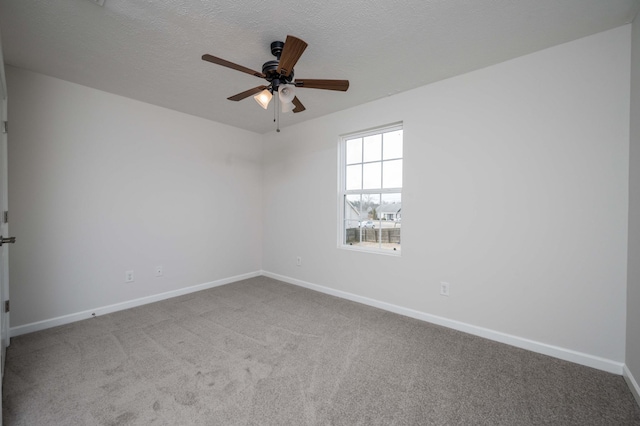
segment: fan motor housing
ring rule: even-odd
[[[288,84],[292,81],[294,77],[294,73],[293,71],[287,76],[278,73],[277,70],[279,64],[279,60],[272,60],[264,63],[262,69],[262,73],[266,76],[265,79],[273,84],[275,90],[281,84]]]
[[[277,69],[279,62],[278,60],[272,60],[264,63],[262,68],[262,72],[266,77],[269,81],[274,78],[278,76]]]

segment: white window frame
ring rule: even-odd
[[[387,188],[346,190],[346,169],[347,165],[346,154],[346,144],[348,140],[380,134],[399,130],[403,130],[403,155],[401,158],[403,162],[403,187],[404,185],[404,133],[403,122],[399,122],[362,131],[341,135],[339,140],[338,149],[338,168],[339,172],[338,187],[338,248],[355,251],[380,254],[400,257],[402,252],[385,249],[378,247],[367,247],[348,245],[345,242],[346,238],[345,215],[345,202],[347,195],[354,194],[370,194],[374,195],[381,194],[402,194],[402,187],[398,188]],[[363,161],[363,165],[368,163]]]

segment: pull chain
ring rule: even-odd
[[[280,111],[278,107],[278,103],[279,99],[277,94],[273,96],[274,102],[273,101],[274,111],[274,117],[273,122],[276,123],[276,131],[280,133],[279,122],[279,113]]]
[[[279,107],[279,96],[275,96],[276,100],[275,104],[274,102],[274,107],[276,108],[277,112],[276,111],[277,117],[277,132],[280,132],[279,123],[280,108]]]

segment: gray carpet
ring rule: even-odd
[[[5,425],[443,425],[640,425],[640,410],[622,377],[580,366],[265,278],[260,277],[15,338],[8,350],[4,387],[3,410]]]

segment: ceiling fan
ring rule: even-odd
[[[265,62],[262,67],[262,73],[208,54],[202,56],[203,60],[265,79],[269,84],[255,87],[227,98],[232,101],[239,101],[253,95],[255,100],[266,110],[273,96],[274,92],[278,93],[283,112],[293,111],[295,113],[301,112],[306,109],[295,94],[295,88],[308,88],[341,91],[347,91],[349,84],[349,80],[305,79],[294,79],[294,67],[307,46],[306,42],[288,34],[286,42],[274,41],[271,45],[271,52],[277,59]]]

